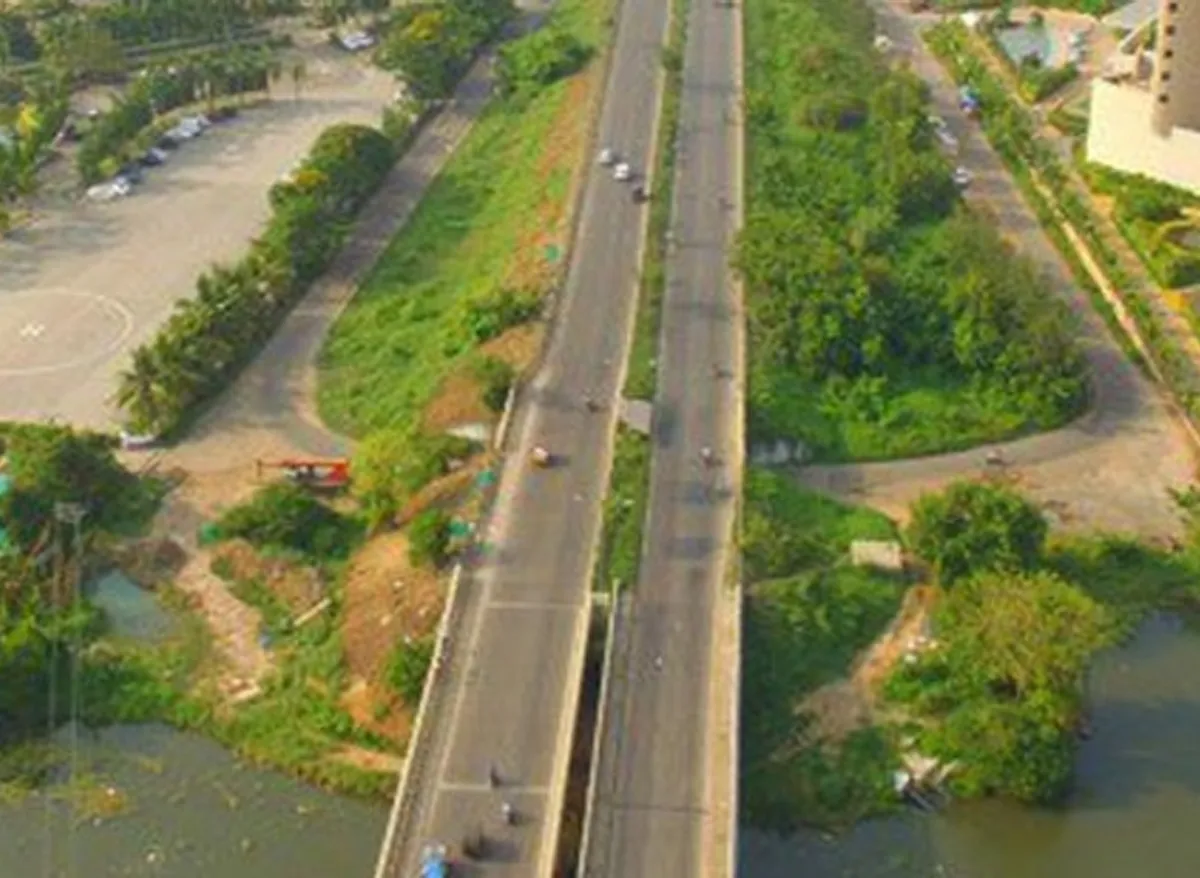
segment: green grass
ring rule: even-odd
[[[751,585],[746,598],[743,649],[742,791],[746,820],[757,826],[786,830],[803,823],[827,827],[844,826],[863,816],[883,810],[894,800],[890,790],[891,748],[882,732],[868,728],[852,734],[837,748],[804,747],[799,739],[807,722],[794,711],[810,692],[846,674],[856,653],[876,638],[896,612],[907,583],[903,577],[847,565],[846,554],[852,540],[895,538],[895,527],[889,519],[870,510],[846,505],[796,486],[786,475],[751,467],[746,475],[743,565]]]
[[[536,228],[538,206],[550,197],[567,198],[570,167],[556,167],[551,174],[542,167],[543,144],[552,138],[557,122],[568,105],[570,79],[552,85],[529,100],[505,100],[491,104],[428,191],[407,225],[399,232],[328,337],[320,359],[318,400],[321,415],[332,428],[353,436],[412,423],[435,394],[443,377],[467,358],[478,344],[469,322],[471,306],[497,295],[526,228]],[[567,0],[553,13],[565,27],[593,47],[601,42],[610,5],[606,0]]]
[[[895,524],[884,515],[864,507],[848,506],[821,494],[801,488],[788,474],[750,466],[746,471],[744,489],[744,521],[742,535],[742,554],[745,577],[748,583],[821,570],[835,563],[848,552],[851,542],[857,539],[896,539]]]
[[[607,591],[615,582],[628,587],[636,582],[641,558],[642,536],[647,510],[651,444],[647,437],[622,427],[616,437],[609,488],[603,507],[602,540],[594,577],[594,586],[597,591]]]
[[[814,458],[826,462],[900,459],[960,450],[1057,426],[1053,423],[1030,422],[1029,407],[999,386],[976,386],[962,379],[933,371],[903,374],[892,378],[870,377],[856,383],[830,382],[817,389],[796,375],[775,369],[755,368],[751,381],[752,424],[766,435],[800,437]]]
[[[1048,547],[1046,566],[1087,592],[1091,597],[1111,610],[1129,633],[1145,614],[1152,611],[1174,612],[1191,621],[1200,620],[1200,561],[1194,548],[1181,552],[1169,552],[1122,536],[1091,535],[1060,540]]]

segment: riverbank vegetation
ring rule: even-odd
[[[846,553],[851,540],[897,537],[890,522],[873,512],[854,509],[797,488],[786,475],[751,469],[747,479],[744,560],[746,579],[742,785],[746,819],[754,825],[784,831],[806,824],[835,829],[899,806],[892,773],[921,755],[949,768],[945,788],[958,798],[998,796],[1034,803],[1059,803],[1070,790],[1077,740],[1088,724],[1085,680],[1097,651],[1119,644],[1150,611],[1175,612],[1192,619],[1200,605],[1200,548],[1194,523],[1186,544],[1172,552],[1117,536],[1049,537],[1044,515],[1026,499],[997,483],[960,483],[918,501],[902,538],[910,559],[906,577],[851,565]],[[1195,522],[1195,492],[1180,498],[1186,515]]]
[[[836,460],[904,457],[953,449],[1056,426],[1080,412],[1086,401],[1084,366],[1068,313],[1028,262],[1013,254],[991,222],[971,215],[956,194],[949,165],[936,148],[923,85],[907,72],[888,69],[873,47],[874,21],[865,3],[819,0],[801,5],[767,2],[747,7],[748,216],[738,259],[746,283],[749,339],[749,422],[752,438],[800,440],[817,458]]]

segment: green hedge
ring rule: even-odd
[[[1024,173],[1026,168],[1034,169],[1057,199],[1056,207],[1082,238],[1122,300],[1169,386],[1182,406],[1194,417],[1200,416],[1200,379],[1195,365],[1183,351],[1177,339],[1167,330],[1142,289],[1123,267],[1119,256],[1109,244],[1100,230],[1100,224],[1091,207],[1070,185],[1067,173],[1053,150],[1039,138],[1027,111],[1012,98],[1005,87],[971,52],[968,33],[960,21],[946,21],[930,29],[925,36],[928,45],[958,83],[969,83],[980,93],[984,110],[981,123],[991,143],[1028,194],[1033,188]]]
[[[291,305],[305,293],[309,284],[326,269],[342,245],[350,221],[383,181],[396,159],[392,143],[374,128],[344,124],[325,129],[289,181],[276,184],[269,193],[272,213],[264,232],[241,261],[230,267],[216,266],[198,279],[196,298],[182,299],[156,337],[133,352],[132,363],[120,380],[116,399],[128,417],[130,430],[161,435],[175,429],[194,408],[220,392],[281,323]]]

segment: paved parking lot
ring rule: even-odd
[[[35,222],[0,243],[0,419],[56,419],[93,427],[113,426],[116,417],[109,400],[118,374],[132,348],[148,338],[169,314],[175,300],[192,295],[196,278],[211,262],[236,260],[267,217],[266,189],[307,149],[321,129],[339,120],[377,124],[381,109],[394,91],[391,76],[329,47],[317,47],[306,58],[307,76],[298,100],[287,78],[275,88],[275,100],[215,128],[173,153],[167,166],[150,170],[131,198],[105,204],[44,199]]]

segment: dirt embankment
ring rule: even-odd
[[[807,697],[797,708],[797,714],[810,717],[811,721],[805,731],[803,744],[837,745],[854,731],[867,726],[884,717],[880,708],[878,695],[880,688],[897,664],[931,640],[929,618],[937,597],[937,590],[930,586],[918,585],[909,589],[897,614],[887,628],[855,661],[847,677],[822,686]]]

